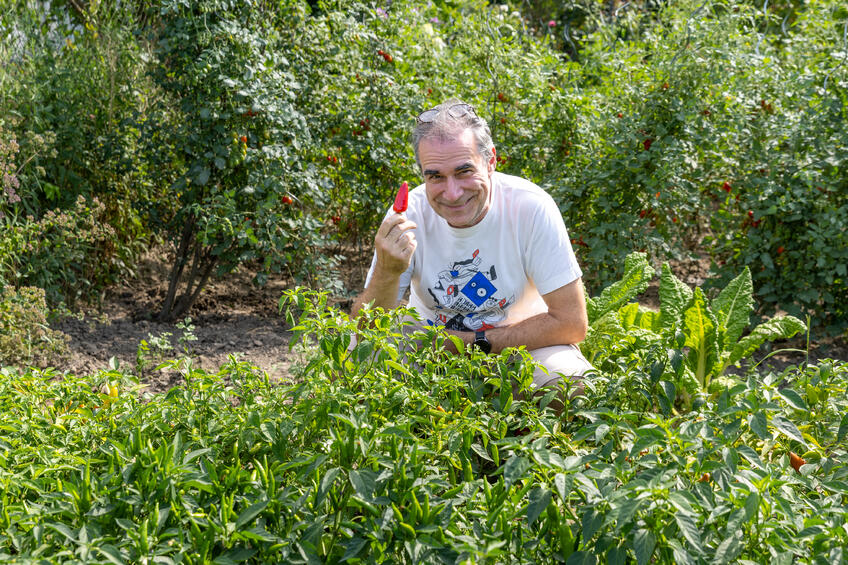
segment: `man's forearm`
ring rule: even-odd
[[[371,303],[373,307],[381,307],[387,310],[394,308],[398,305],[398,294],[400,277],[381,275],[375,273],[368,285],[359,296],[354,299],[351,309],[351,316],[355,317],[366,304]]]
[[[506,348],[524,345],[528,351],[554,345],[575,344],[581,342],[585,337],[588,326],[579,318],[572,320],[561,320],[548,313],[542,313],[510,326],[498,327],[486,330],[486,335],[492,346],[491,353],[498,353]],[[450,332],[463,340],[466,345],[473,343],[475,336],[475,332]]]

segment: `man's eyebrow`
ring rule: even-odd
[[[462,172],[474,168],[474,164],[470,161],[457,166],[454,170],[454,172]],[[438,175],[442,172],[438,170],[428,169],[423,171],[423,176],[428,177],[426,176]]]

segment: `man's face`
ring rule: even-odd
[[[467,129],[459,133],[452,141],[444,142],[436,138],[423,139],[419,146],[419,158],[425,182],[428,201],[436,213],[447,221],[452,227],[461,228],[471,227],[481,221],[490,207],[491,176],[495,169],[496,158],[494,149],[487,160],[479,155],[472,131]]]

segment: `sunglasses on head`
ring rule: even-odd
[[[448,107],[445,111],[451,116],[455,118],[461,118],[469,114],[476,118],[478,117],[475,110],[471,105],[463,103],[459,103]],[[439,108],[434,108],[421,112],[417,117],[417,123],[430,123],[434,121],[441,111]]]

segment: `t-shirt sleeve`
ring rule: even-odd
[[[582,273],[573,250],[563,218],[553,199],[547,197],[540,202],[533,216],[533,220],[527,224],[531,231],[524,240],[528,243],[525,249],[525,267],[528,275],[533,281],[540,295],[545,295],[566,285],[581,277]]]

